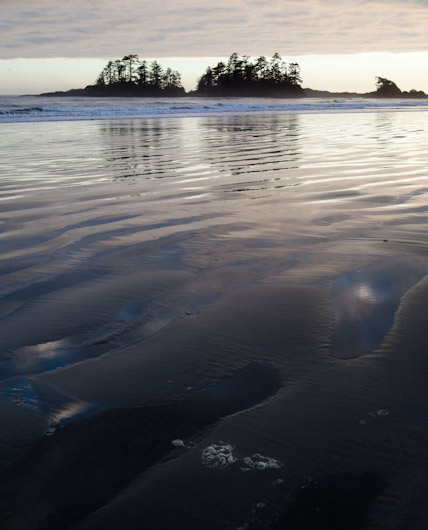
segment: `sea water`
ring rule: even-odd
[[[60,97],[26,96],[0,96],[0,122],[55,121],[80,120],[106,120],[153,116],[207,115],[230,114],[253,114],[304,113],[357,111],[362,112],[367,111],[376,112],[388,110],[422,110],[428,108],[428,100],[415,98],[409,99],[376,99],[359,97],[343,98],[309,98],[293,99],[251,98],[200,98],[196,97],[160,98]]]

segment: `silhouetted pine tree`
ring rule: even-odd
[[[288,81],[294,85],[299,85],[303,82],[302,81],[300,70],[300,67],[298,63],[290,63],[288,67]]]
[[[138,84],[140,87],[144,87],[148,86],[149,71],[148,62],[144,60],[139,62],[137,69],[136,67]]]

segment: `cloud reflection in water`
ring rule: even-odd
[[[380,346],[392,325],[395,313],[404,294],[426,274],[426,267],[422,260],[417,259],[413,256],[394,259],[382,260],[362,269],[342,275],[331,285],[331,299],[335,319],[332,340],[332,353],[335,357],[346,358],[356,357],[374,351]]]

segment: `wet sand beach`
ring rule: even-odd
[[[428,313],[428,132],[426,111],[359,112],[187,117],[1,124],[0,241],[0,526],[6,530],[190,529],[421,530],[427,527],[428,421],[427,317]]]

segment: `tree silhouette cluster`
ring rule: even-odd
[[[116,96],[120,97],[135,96],[151,97],[166,96],[174,97],[181,96],[244,97],[346,97],[350,96],[379,97],[424,98],[428,97],[423,91],[411,90],[409,92],[403,91],[391,80],[381,77],[376,77],[376,91],[363,94],[353,93],[335,93],[326,91],[303,89],[299,64],[294,62],[287,64],[277,52],[269,60],[264,55],[252,60],[247,56],[242,56],[234,52],[226,62],[220,62],[214,67],[207,67],[206,72],[198,79],[197,89],[186,94],[182,86],[180,73],[170,68],[163,69],[156,59],[150,63],[134,54],[127,55],[119,60],[109,61],[97,78],[96,84],[80,89],[72,89],[66,92],[51,92],[40,95],[53,96]]]
[[[376,93],[378,96],[385,97],[399,97],[402,92],[394,82],[388,79],[380,77],[376,77],[376,89],[377,87]]]
[[[377,97],[411,97],[415,98],[422,97],[426,97],[426,94],[422,91],[411,89],[408,93],[407,91],[403,91],[392,81],[388,79],[380,77],[376,77],[376,86],[377,90],[373,94]]]
[[[110,95],[140,95],[155,96],[159,95],[170,96],[184,95],[184,89],[181,83],[181,77],[180,73],[170,68],[164,70],[160,64],[156,61],[149,63],[145,60],[140,60],[138,55],[132,54],[123,57],[121,60],[109,61],[97,78],[95,87]]]
[[[260,96],[283,97],[289,95],[294,96],[303,95],[303,90],[300,84],[302,80],[298,63],[286,64],[278,53],[274,54],[270,60],[263,56],[252,61],[246,56],[239,57],[237,53],[233,53],[227,63],[219,62],[214,68],[208,67],[205,72],[198,81],[196,95],[223,96]]]

